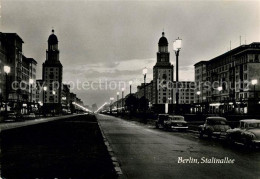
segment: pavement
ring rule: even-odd
[[[97,117],[99,125],[117,160],[122,171],[120,178],[150,178],[222,178],[259,178],[260,174],[259,165],[260,167],[260,151],[250,151],[242,146],[230,146],[220,139],[199,139],[198,134],[193,133],[169,132],[158,129],[156,129],[152,126],[124,120],[116,117],[98,114]],[[224,159],[226,156],[226,162],[222,163],[215,163],[216,159]],[[203,159],[205,161],[207,159],[207,163],[203,163]]]

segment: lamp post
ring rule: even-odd
[[[118,116],[118,112],[119,102],[119,92],[117,92],[117,114]]]
[[[34,82],[34,80],[33,79],[29,79],[30,89],[30,113],[32,110],[32,86]]]
[[[43,88],[43,112],[44,114],[42,115],[46,116],[46,107],[45,102],[46,102],[45,98],[45,94],[47,90],[47,88],[45,85]]]
[[[124,114],[123,106],[124,92],[124,90],[126,89],[122,88],[122,102],[121,103],[122,115]]]
[[[220,94],[223,88],[222,88],[222,86],[218,87],[218,90],[220,95],[220,102],[221,102],[221,94]],[[220,112],[220,109],[219,109],[219,112]],[[220,108],[220,107],[219,107]]]
[[[173,42],[173,50],[175,51],[176,59],[176,112],[178,115],[179,111],[179,94],[178,83],[179,79],[178,70],[178,61],[179,53],[181,48],[182,42],[182,40],[178,38],[179,39],[175,39],[177,40]]]
[[[146,101],[146,79],[147,69],[146,66],[143,70],[144,80],[144,106],[145,104],[144,109],[144,122],[146,122],[146,104],[147,106]]]
[[[129,81],[130,89],[130,96],[131,94],[131,90],[133,81]]]
[[[200,98],[199,100],[201,92],[200,91],[196,91],[198,92],[196,93],[198,97],[198,103],[200,103]]]
[[[258,82],[258,80],[257,79],[253,79],[251,82],[254,87],[254,99],[256,99],[256,92],[255,87]]]
[[[7,110],[8,96],[8,74],[9,74],[11,70],[10,66],[6,66],[8,65],[4,66],[4,71],[6,75],[6,92],[5,107],[5,112],[7,115]]]
[[[112,103],[114,99],[112,96],[110,99],[110,114],[112,114]]]
[[[254,101],[255,101],[255,106],[256,106],[256,101],[257,99],[256,99],[256,90],[255,89],[256,84],[258,83],[258,80],[257,79],[253,79],[251,82],[254,87]],[[257,95],[257,98],[258,98],[258,95]],[[257,109],[255,108],[255,109]],[[256,111],[256,110],[255,111]]]
[[[200,98],[199,100],[201,92],[199,91],[196,92],[196,93],[198,97],[198,105],[200,102]],[[198,112],[199,110],[199,105],[198,107]]]
[[[55,115],[56,109],[54,108],[54,104],[53,104],[53,110],[52,110],[53,111],[53,117]],[[53,100],[54,100],[54,97],[56,95],[56,91],[53,90],[52,93],[53,94]],[[55,103],[53,102],[53,103]]]

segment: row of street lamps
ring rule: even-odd
[[[179,78],[178,69],[178,60],[179,54],[182,44],[182,40],[178,37],[173,43],[173,49],[176,55],[176,90],[176,113],[178,113],[179,109],[179,95],[178,82]],[[144,83],[144,100],[146,100],[146,76],[148,71],[146,67],[143,69]],[[130,89],[130,94],[131,96],[132,81],[129,81]],[[122,108],[123,106],[123,97],[124,88],[122,88]],[[119,92],[117,92],[117,102],[119,99]],[[146,109],[146,105],[144,108],[144,115],[145,117]],[[110,100],[112,105],[112,101],[115,99],[111,97]],[[118,112],[118,102],[117,104],[117,114]]]

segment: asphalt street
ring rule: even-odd
[[[120,164],[123,173],[122,178],[192,178],[260,178],[260,154],[259,150],[251,150],[247,149],[243,146],[237,145],[230,146],[220,139],[200,139],[197,134],[185,132],[172,132],[164,131],[160,129],[156,129],[152,126],[144,125],[137,122],[128,121],[115,117],[103,115],[96,115],[100,126],[112,149]],[[226,157],[229,161],[233,161],[235,163],[209,163],[215,159],[222,159]],[[209,159],[207,164],[202,162],[206,160],[204,159]],[[188,159],[185,164],[183,159]]]
[[[91,115],[76,115],[72,116],[63,116],[19,123],[2,124],[0,129],[3,129],[0,134],[0,178],[11,179],[34,179],[38,178],[43,179],[52,179],[57,178],[72,179],[115,178],[114,167],[105,145],[104,144],[102,135],[95,117]]]

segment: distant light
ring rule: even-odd
[[[4,72],[8,74],[9,74],[11,70],[10,66],[4,66]]]
[[[129,81],[129,85],[132,85],[133,81]]]
[[[45,85],[43,89],[45,90],[43,91],[47,91],[47,87]]]
[[[148,71],[146,67],[143,69],[143,75],[146,75]]]
[[[217,88],[219,90],[217,91],[222,91],[223,88],[221,86]]]
[[[117,92],[117,96],[118,95],[121,93]]]
[[[34,82],[34,80],[33,79],[29,79],[29,84],[33,84]]]
[[[202,93],[199,91],[197,91],[197,95],[200,95]]]
[[[254,79],[251,81],[252,85],[256,85],[258,82],[258,80],[256,79]]]
[[[123,91],[126,89],[122,88],[122,92]]]

